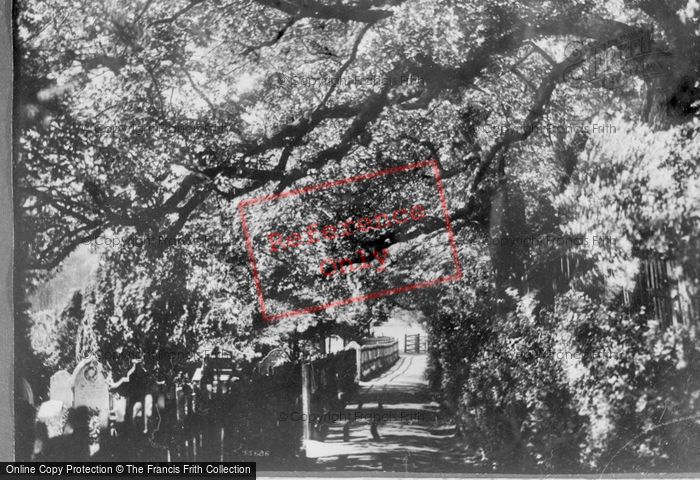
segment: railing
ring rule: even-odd
[[[359,361],[359,370],[360,380],[363,380],[372,374],[385,369],[394,364],[399,359],[399,342],[396,340],[390,342],[361,346],[358,351]]]
[[[385,336],[382,336],[378,337],[372,337],[364,338],[360,340],[360,344],[364,346],[371,345],[381,344],[386,343],[390,343],[395,340],[393,339],[395,338]]]

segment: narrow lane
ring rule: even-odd
[[[317,468],[328,470],[377,470],[406,472],[453,471],[469,471],[454,435],[456,428],[441,417],[438,403],[433,400],[424,376],[427,363],[427,355],[402,355],[395,365],[376,379],[361,383],[357,395],[342,413],[342,420],[333,423],[324,441],[311,441],[307,446],[307,456],[313,460]]]

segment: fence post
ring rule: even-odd
[[[303,434],[301,452],[304,459],[306,456],[307,443],[310,438],[310,366],[306,363],[302,363],[301,367],[302,381],[302,416]]]
[[[355,350],[356,358],[356,372],[355,381],[360,383],[362,374],[362,357],[361,359],[362,354],[361,352],[362,348],[358,343],[353,341],[349,343],[345,346],[345,350],[349,350],[351,349]]]

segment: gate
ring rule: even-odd
[[[420,349],[420,334],[409,335],[407,333],[405,336],[405,347],[404,349],[405,353],[419,353]]]
[[[427,338],[425,335],[421,336],[421,334],[414,334],[410,335],[406,334],[405,337],[405,353],[410,353],[414,354],[425,353],[427,352]]]

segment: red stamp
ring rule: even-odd
[[[317,312],[335,307],[397,294],[462,279],[462,271],[437,160],[429,160],[309,186],[291,191],[244,200],[238,206],[254,283],[263,319],[268,321]]]

